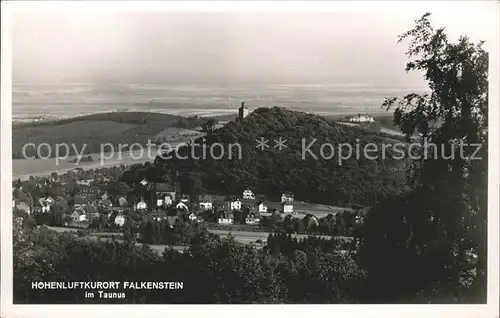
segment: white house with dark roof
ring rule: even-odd
[[[74,222],[79,223],[77,222],[82,222],[87,221],[87,217],[86,212],[82,207],[77,207],[71,215],[71,219],[72,218]]]
[[[149,188],[149,190],[153,195],[156,200],[156,204],[158,207],[161,206],[169,206],[173,204],[175,202],[176,198],[176,192],[175,187],[170,184],[166,183],[153,183]]]
[[[139,210],[146,210],[147,208],[147,203],[143,200],[139,201],[136,205],[136,209]]]
[[[253,200],[255,199],[255,195],[251,189],[248,188],[244,190],[242,194],[242,198],[244,199],[248,199]]]
[[[282,192],[281,201],[282,203],[287,202],[293,203],[294,199],[294,195],[292,193],[288,192],[284,192],[283,194]]]
[[[73,198],[73,205],[75,208],[78,207],[84,206],[88,204],[89,204],[89,200],[83,196],[77,195]]]
[[[268,212],[267,205],[264,201],[260,202],[257,206],[258,208],[258,212],[261,213],[266,213]]]
[[[255,225],[260,223],[260,217],[255,213],[249,213],[245,219],[245,222],[246,224]]]
[[[218,220],[218,224],[225,225],[229,225],[234,224],[234,216],[231,210],[230,212],[224,213],[223,214],[219,216]]]
[[[113,206],[112,202],[110,201],[112,200],[107,199],[103,199],[98,202],[99,205],[105,208],[112,208]]]
[[[47,213],[51,211],[51,207],[54,202],[54,199],[48,196],[47,197],[41,198],[39,200],[39,205],[40,203],[42,213]]]
[[[18,200],[20,199],[16,199],[14,200],[13,201],[13,208],[23,211],[29,214],[30,214],[31,210],[29,205],[25,202]]]
[[[232,198],[227,201],[227,207],[230,211],[237,210],[241,210],[242,206],[242,201],[238,198]]]
[[[292,213],[294,212],[293,207],[293,203],[289,202],[283,202],[282,205],[282,209],[283,213]]]
[[[189,209],[187,203],[188,202],[184,202],[180,201],[182,202],[178,202],[176,206],[176,209],[188,211]]]
[[[209,210],[213,209],[213,203],[209,201],[205,201],[203,202],[199,202],[199,207],[204,210]]]
[[[374,118],[373,117],[368,115],[363,115],[359,114],[355,116],[348,117],[349,122],[355,123],[359,123],[374,122]]]
[[[122,214],[118,214],[115,218],[114,223],[119,226],[121,227],[122,226],[125,224],[125,216]]]
[[[203,194],[205,195],[198,195],[197,197],[197,201],[200,208],[201,209],[205,210],[209,210],[213,209],[216,199],[217,196],[208,194]]]

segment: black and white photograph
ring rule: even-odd
[[[312,9],[284,1],[275,3],[234,1],[180,3],[118,2],[32,3],[34,7],[7,1],[2,12],[2,277],[2,317],[15,317],[16,305],[229,305],[233,304],[328,305],[477,305],[477,317],[498,317],[498,145],[498,19],[498,1],[407,2],[361,1],[312,3]]]

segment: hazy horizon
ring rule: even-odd
[[[406,45],[397,43],[397,36],[413,26],[413,21],[427,11],[432,12],[431,20],[437,27],[445,25],[452,36],[467,34],[475,41],[486,39],[489,34],[485,34],[486,16],[476,16],[482,12],[486,14],[489,7],[481,3],[459,7],[448,13],[432,13],[433,4],[422,5],[422,12],[374,12],[294,13],[175,13],[171,12],[149,13],[142,12],[130,13],[73,13],[69,12],[15,13],[13,20],[13,81],[18,82],[87,82],[91,83],[184,84],[224,85],[231,84],[359,84],[389,86],[423,86],[420,74],[407,74],[404,70]]]

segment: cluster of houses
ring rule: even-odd
[[[91,180],[78,180],[79,192],[68,200],[61,197],[53,198],[49,196],[43,197],[36,202],[27,197],[29,193],[22,192],[22,187],[13,202],[13,207],[27,212],[50,213],[53,209],[56,201],[65,202],[70,209],[65,216],[65,223],[87,223],[103,214],[107,214],[116,225],[123,226],[125,222],[127,210],[141,211],[158,221],[168,218],[166,211],[173,209],[186,212],[191,221],[203,222],[203,216],[208,211],[217,212],[217,223],[224,225],[235,224],[234,217],[236,211],[241,211],[245,217],[245,223],[254,225],[259,223],[263,216],[271,216],[273,212],[289,214],[294,214],[294,196],[290,193],[284,193],[274,201],[268,200],[264,197],[255,195],[251,189],[245,189],[240,196],[231,196],[207,194],[203,194],[192,197],[188,195],[181,194],[177,185],[174,186],[168,183],[142,181],[141,184],[146,190],[147,195],[137,202],[129,204],[124,196],[120,196],[114,202],[118,206],[114,206],[107,194],[101,194],[98,188],[92,186]]]
[[[194,211],[219,211],[217,222],[224,225],[234,224],[234,211],[247,211],[245,220],[247,224],[259,224],[261,216],[270,216],[273,212],[293,214],[294,210],[293,208],[294,196],[290,193],[282,193],[280,202],[266,200],[262,197],[258,197],[249,189],[245,189],[241,196],[229,196],[206,194],[202,194],[192,198],[188,195],[179,195],[174,186],[166,183],[155,183],[144,180],[141,184],[146,187],[150,193],[150,200],[143,199],[134,206],[136,210],[158,210],[162,208],[173,207],[178,210],[183,210],[187,212],[191,220],[201,220]],[[167,216],[159,213],[154,213],[154,220],[161,220]]]
[[[23,211],[29,214],[34,213],[44,214],[52,212],[57,201],[64,205],[68,205],[69,211],[65,214],[64,221],[65,224],[72,223],[85,223],[90,221],[95,218],[99,218],[102,212],[107,213],[108,216],[115,215],[114,221],[117,225],[121,226],[125,223],[124,208],[128,203],[124,197],[119,197],[119,207],[113,207],[113,204],[106,193],[101,196],[98,189],[87,184],[85,180],[77,183],[80,185],[78,194],[73,197],[71,203],[63,197],[54,198],[50,196],[46,196],[39,198],[37,202],[33,200],[31,194],[20,187],[16,192],[12,207],[15,209]]]
[[[358,115],[346,117],[346,119],[348,122],[355,123],[367,123],[374,122],[374,118],[372,116],[359,114]]]

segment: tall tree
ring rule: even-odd
[[[486,276],[487,164],[488,123],[487,119],[488,99],[488,54],[483,48],[483,42],[473,43],[464,35],[455,42],[451,41],[446,34],[444,28],[434,29],[431,25],[428,12],[416,21],[415,27],[400,36],[399,42],[409,41],[407,71],[422,72],[431,92],[422,94],[409,94],[400,99],[391,97],[384,102],[385,107],[394,109],[394,122],[410,141],[418,131],[420,147],[419,157],[414,156],[410,179],[413,189],[411,193],[399,199],[392,199],[393,206],[385,203],[374,209],[367,226],[364,250],[388,250],[390,245],[401,253],[384,262],[390,262],[407,254],[406,265],[413,266],[412,283],[415,290],[429,287],[426,283],[432,283],[439,288],[443,286],[457,286],[470,265],[466,258],[471,255],[478,255],[476,283],[485,291]],[[374,260],[382,257],[372,254]]]

